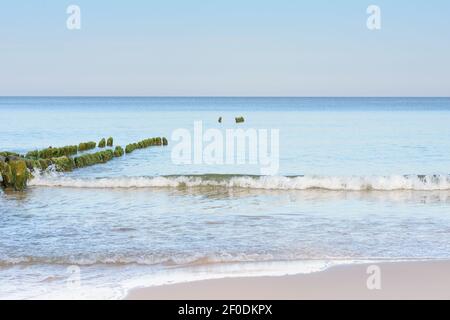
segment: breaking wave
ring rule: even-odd
[[[36,177],[28,184],[32,186],[81,188],[203,188],[201,187],[258,189],[273,190],[302,190],[317,189],[339,191],[383,191],[406,190],[428,191],[445,190],[450,190],[450,175],[400,175],[378,176],[272,176],[226,175],[213,174],[197,175],[150,176],[134,177],[83,178],[49,175],[36,175]]]

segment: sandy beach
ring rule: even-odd
[[[235,299],[239,300],[252,299],[285,299],[289,300],[304,299],[440,299],[450,299],[450,261],[427,261],[423,262],[394,262],[377,264],[380,271],[380,281],[381,289],[368,290],[367,281],[371,274],[367,273],[368,267],[374,264],[369,264],[338,266],[316,273],[274,277],[258,277],[218,279],[151,287],[132,290],[126,298],[138,300],[172,300],[181,299],[202,300]]]

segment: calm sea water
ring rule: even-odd
[[[109,163],[62,174],[51,172],[37,175],[25,193],[0,191],[0,298],[120,298],[132,287],[227,276],[284,274],[317,271],[334,264],[377,260],[432,259],[449,259],[450,253],[450,98],[95,98],[0,98],[0,149],[22,153],[39,148],[71,144],[113,136],[117,146],[156,136],[169,137],[169,146],[139,150]],[[180,127],[193,131],[194,121],[202,121],[204,128],[280,129],[279,175],[261,178],[259,165],[178,165],[171,162],[172,132]],[[242,115],[247,120],[243,125],[234,125],[234,117]],[[220,115],[224,120],[221,125],[216,122]]]

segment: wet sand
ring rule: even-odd
[[[450,261],[426,261],[424,262],[393,262],[376,264],[375,272],[367,269],[375,264],[347,265],[333,267],[321,272],[275,277],[259,277],[231,278],[208,280],[135,289],[130,292],[126,299],[171,300],[181,299],[202,300],[211,300],[222,299],[226,300],[263,299],[285,299],[289,300],[306,299],[444,299],[450,299]],[[372,289],[368,289],[367,283],[368,281]],[[381,289],[375,289],[380,285]]]

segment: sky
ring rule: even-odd
[[[0,0],[0,96],[242,96],[450,96],[450,0],[370,0],[319,0],[311,1],[289,0],[149,0],[143,1],[95,0],[39,0]],[[81,30],[69,30],[65,24],[69,15],[65,12],[69,5],[78,5],[81,10]],[[369,5],[378,5],[381,10],[381,30],[369,30],[365,24],[369,16],[366,11]]]

